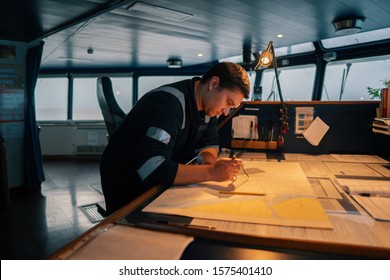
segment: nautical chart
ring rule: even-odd
[[[195,218],[264,224],[320,228],[333,228],[303,171],[298,163],[284,162],[272,162],[244,161],[244,167],[249,177],[242,171],[238,174],[236,182],[208,182],[185,186],[172,187],[168,189],[146,207],[142,211],[186,216]]]

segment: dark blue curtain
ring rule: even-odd
[[[28,49],[26,57],[26,88],[25,86],[27,102],[26,100],[25,125],[25,150],[24,154],[25,180],[25,186],[28,188],[40,188],[41,183],[45,180],[43,168],[42,156],[41,151],[39,137],[39,129],[36,121],[35,106],[35,87],[40,68],[44,42],[43,41],[38,45]]]

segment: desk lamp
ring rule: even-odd
[[[256,57],[254,70],[258,70],[261,67],[267,68],[272,64],[274,68],[279,97],[281,103],[280,114],[280,118],[279,120],[281,125],[281,129],[278,138],[278,144],[280,145],[284,143],[284,139],[282,135],[286,133],[288,126],[288,121],[289,115],[287,111],[287,107],[284,103],[279,80],[279,76],[277,68],[275,53],[272,40],[270,41],[267,47],[267,49],[262,52],[260,56],[258,54]]]

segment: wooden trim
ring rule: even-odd
[[[383,259],[388,259],[390,255],[390,249],[371,246],[336,243],[296,239],[265,237],[225,232],[214,230],[199,229],[170,224],[150,223],[139,223],[136,226],[141,228],[187,235],[199,238],[243,244],[259,247],[266,247],[267,250],[284,249],[298,250],[303,251],[335,254],[337,255],[352,256],[364,258]]]

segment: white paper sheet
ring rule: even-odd
[[[376,155],[352,154],[330,154],[330,155],[335,161],[340,162],[357,162],[369,164],[370,163],[389,163],[388,161]]]
[[[68,259],[77,260],[172,260],[179,259],[187,246],[193,241],[193,237],[177,234],[149,230],[137,228],[130,226],[118,225],[114,225],[91,239],[78,250],[68,257]]]
[[[309,143],[315,146],[318,146],[323,137],[329,129],[329,126],[318,117],[315,118],[315,119],[310,125],[304,132],[303,135]]]
[[[390,197],[366,197],[358,195],[354,195],[352,196],[373,218],[375,219],[383,221],[390,221]]]
[[[335,179],[335,183],[339,185],[345,191],[352,195],[359,194],[366,194],[376,196],[390,196],[390,180],[375,180],[353,179],[343,179],[337,178],[339,179]]]

